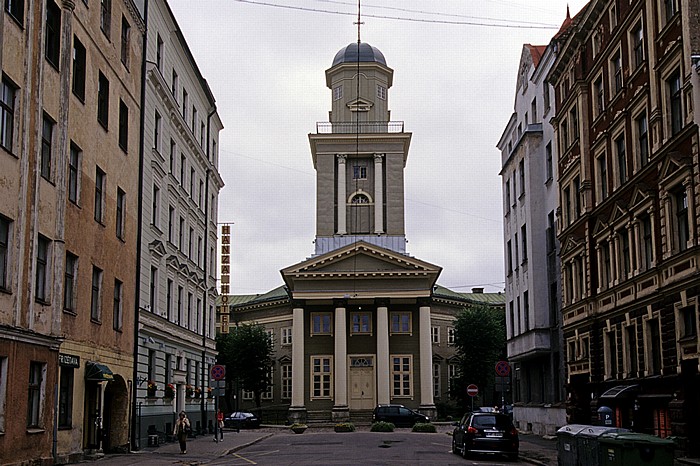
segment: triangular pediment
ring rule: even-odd
[[[159,257],[163,257],[166,253],[166,250],[164,244],[159,240],[155,240],[150,243],[149,244],[149,251],[153,254]]]
[[[647,185],[640,183],[635,186],[631,199],[630,204],[630,208],[633,209],[639,206],[649,202],[652,198],[654,192]]]
[[[561,247],[561,256],[563,257],[569,253],[575,250],[582,246],[582,241],[578,238],[573,235],[568,235],[564,240]]]
[[[372,107],[373,103],[366,100],[360,98],[347,103],[347,107],[354,112],[365,112],[369,111]]]
[[[662,165],[660,173],[660,179],[663,181],[673,176],[678,174],[679,171],[683,170],[683,172],[687,171],[688,165],[692,162],[692,158],[681,154],[677,152],[672,152],[665,159]]]
[[[616,203],[614,206],[609,219],[609,224],[613,225],[622,219],[629,217],[629,212],[627,208],[619,203]]]
[[[602,233],[608,232],[609,230],[609,224],[599,218],[598,218],[593,229],[593,236],[597,236]]]

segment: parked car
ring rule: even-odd
[[[251,413],[247,412],[233,412],[224,418],[224,426],[231,428],[241,429],[260,428],[260,419],[255,415]]]
[[[452,450],[455,454],[461,453],[466,458],[472,453],[503,454],[511,460],[517,460],[519,447],[518,433],[511,420],[509,415],[498,413],[474,412],[465,414],[460,422],[456,423],[453,433]]]
[[[381,421],[393,423],[396,427],[411,427],[416,423],[429,423],[430,419],[426,416],[410,409],[402,405],[396,404],[390,404],[388,405],[378,405],[373,412],[373,422],[377,422]]]

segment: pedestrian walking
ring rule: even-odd
[[[223,412],[219,409],[218,408],[216,416],[218,429],[218,434],[221,441],[223,441],[224,416]]]
[[[187,446],[186,444],[187,438],[191,430],[190,422],[186,415],[185,411],[181,411],[175,424],[174,430],[174,434],[177,438],[179,442],[180,446],[181,454],[186,454],[186,450]]]

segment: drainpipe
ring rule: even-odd
[[[136,415],[137,410],[138,376],[138,359],[139,349],[138,338],[140,307],[140,286],[143,210],[143,186],[144,152],[146,76],[147,54],[148,16],[148,0],[144,0],[144,31],[142,43],[141,80],[140,111],[139,144],[138,203],[137,226],[136,276],[135,281],[135,307],[133,337],[134,361],[132,378],[131,405],[131,444],[132,450],[140,450],[140,438],[137,438],[137,424],[141,421]]]
[[[202,323],[202,367],[201,371],[202,375],[202,384],[207,380],[206,367],[206,353],[208,302],[207,298],[209,290],[208,287],[208,238],[209,216],[209,178],[212,170],[208,167],[206,171],[204,209],[205,230],[204,230],[203,273],[203,279],[205,286],[203,296]],[[206,149],[206,153],[208,165],[211,165],[210,154],[210,143],[211,119],[217,110],[215,104],[207,116]],[[201,408],[203,428],[206,428],[208,419],[204,401],[205,395],[203,390],[201,400]],[[216,423],[216,413],[214,418]],[[215,434],[217,431],[215,426],[215,428]]]

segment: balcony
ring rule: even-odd
[[[374,122],[317,122],[317,134],[353,134],[357,132],[361,134],[378,133],[404,133],[404,121],[376,121]]]

